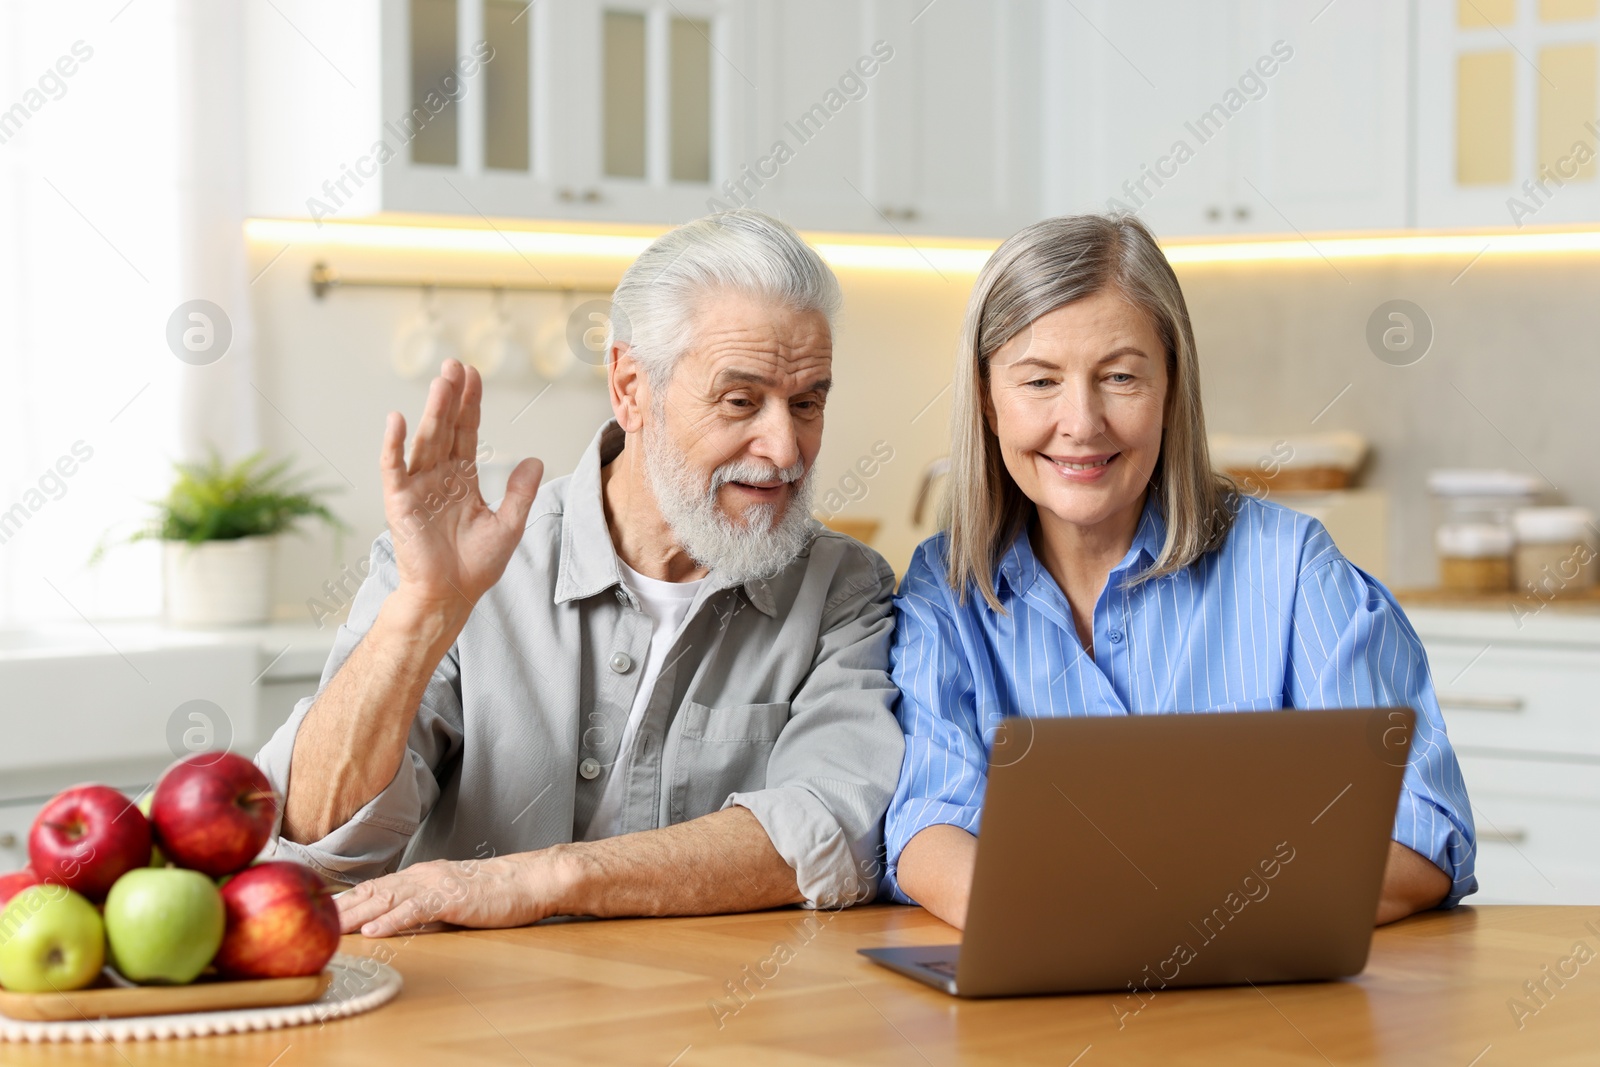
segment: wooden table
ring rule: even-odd
[[[0,1063],[215,1064],[284,1067],[307,1065],[488,1064],[639,1065],[1026,1064],[1437,1064],[1453,1067],[1600,1062],[1600,907],[1469,907],[1417,917],[1378,931],[1366,973],[1346,982],[1161,992],[1119,1028],[1112,994],[963,1002],[881,969],[855,954],[857,947],[948,942],[953,931],[917,908],[874,906],[832,915],[785,911],[708,918],[563,923],[511,930],[437,933],[384,942],[345,938],[344,952],[385,955],[406,977],[399,998],[369,1015],[313,1027],[236,1037],[98,1046],[0,1046]],[[1562,965],[1580,940],[1598,954]],[[1550,991],[1539,1003],[1522,985],[1543,980]],[[1570,975],[1561,986],[1544,976],[1562,966]],[[1516,999],[1529,1009],[1518,1020],[1508,1005]],[[734,998],[729,983],[743,983],[750,991]]]

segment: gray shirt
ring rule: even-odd
[[[774,578],[731,585],[710,572],[679,630],[628,753],[617,751],[648,651],[652,624],[621,580],[601,498],[601,470],[623,447],[621,428],[609,421],[587,449],[573,474],[541,486],[520,545],[499,582],[482,598],[425,689],[398,773],[382,792],[324,838],[306,846],[277,838],[276,854],[307,863],[333,880],[351,883],[432,858],[468,859],[539,849],[581,838],[611,775],[625,776],[620,833],[657,829],[739,804],[755,815],[813,907],[869,899],[876,886],[883,815],[896,783],[905,746],[892,710],[898,693],[888,675],[894,576],[882,558],[858,542],[819,527],[807,550]],[[399,580],[387,532],[374,543],[373,565],[340,629],[322,679],[325,687],[363,636]],[[288,788],[295,735],[315,697],[304,698],[255,759],[278,790]]]

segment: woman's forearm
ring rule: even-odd
[[[1434,864],[1413,850],[1394,841],[1390,841],[1375,925],[1383,925],[1436,906],[1445,898],[1451,887],[1450,878]]]
[[[975,863],[977,838],[966,831],[951,825],[934,825],[919,831],[904,848],[897,865],[896,876],[900,888],[915,901],[937,917],[959,929],[964,927]]]
[[[343,824],[390,783],[403,760],[411,726],[430,678],[464,626],[466,611],[416,607],[396,592],[384,602],[372,626],[307,712],[296,734],[284,804],[283,836],[291,841],[311,844]]]

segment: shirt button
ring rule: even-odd
[[[615,673],[624,674],[630,670],[633,664],[631,657],[625,653],[620,651],[614,653],[610,659],[609,664],[611,668]]]
[[[1111,630],[1108,635],[1109,639],[1112,643],[1120,643],[1123,638],[1123,633],[1119,630]]]
[[[599,775],[601,768],[599,762],[591,757],[583,759],[580,763],[578,769],[581,777],[587,780],[592,780]]]

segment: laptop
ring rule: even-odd
[[[871,960],[958,997],[980,997],[1096,991],[1123,991],[1133,1012],[1164,988],[1331,979],[1358,974],[1366,964],[1415,713],[1407,707],[1004,720],[993,747],[965,931],[961,944],[860,949]]]

